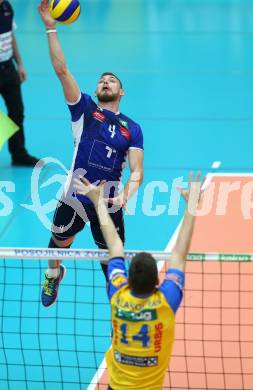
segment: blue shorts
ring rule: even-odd
[[[72,206],[62,201],[59,202],[55,211],[52,228],[52,235],[58,240],[63,241],[75,235],[81,231],[85,226],[87,222],[90,222],[90,226],[92,234],[94,240],[96,245],[101,249],[106,249],[107,247],[102,233],[97,215],[94,206],[91,204],[78,203],[73,199]],[[117,229],[119,236],[124,244],[125,239],[125,235],[123,214],[122,209],[120,209],[113,213],[109,213]]]

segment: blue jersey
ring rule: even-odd
[[[143,298],[133,295],[128,285],[126,271],[123,259],[116,258],[109,261],[108,272],[109,283],[107,287],[111,305],[113,334],[112,346],[106,353],[106,359],[108,370],[110,387],[116,390],[128,389],[141,390],[162,390],[165,373],[168,367],[174,340],[175,314],[182,300],[182,291],[184,284],[184,273],[176,269],[171,269],[166,272],[165,279],[159,288],[154,291],[151,295]]]
[[[143,136],[140,126],[132,120],[121,113],[114,113],[108,110],[99,108],[89,95],[82,93],[76,103],[73,104],[67,103],[71,113],[75,150],[71,171],[77,172],[82,171],[86,178],[92,183],[98,180],[105,180],[108,182],[115,182],[115,185],[107,195],[112,197],[117,195],[118,187],[122,175],[122,171],[125,165],[128,150],[132,148],[143,149]],[[90,203],[89,198],[77,194],[77,198],[84,203]]]

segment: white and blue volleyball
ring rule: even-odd
[[[79,16],[81,11],[81,7],[79,1],[77,0],[51,0],[49,8],[50,13],[53,18],[58,22],[64,24],[70,24],[77,20]]]

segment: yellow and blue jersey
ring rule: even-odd
[[[172,350],[174,340],[175,314],[182,300],[182,291],[184,284],[184,273],[176,269],[169,269],[166,273],[164,281],[161,285],[152,295],[142,298],[133,295],[128,285],[126,268],[123,259],[119,258],[111,259],[108,266],[108,293],[111,305],[113,333],[112,344],[111,348],[106,352],[106,359],[110,381],[110,387],[114,390],[126,390],[130,389],[139,390],[161,390],[163,384],[165,373],[168,366]]]

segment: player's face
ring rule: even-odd
[[[119,101],[120,99],[124,94],[123,90],[120,85],[119,80],[117,80],[114,76],[108,75],[104,75],[99,81],[97,85],[96,94],[97,97],[100,102],[108,102]]]

